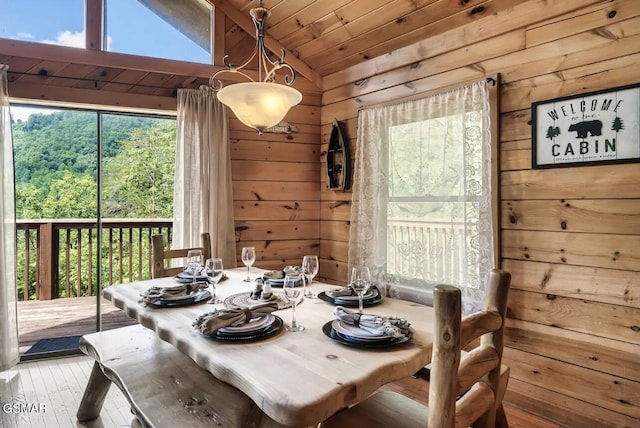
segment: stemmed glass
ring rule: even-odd
[[[187,266],[189,271],[192,272],[192,284],[195,284],[198,273],[202,265],[203,259],[203,254],[201,250],[197,249],[193,249],[188,251],[187,256]]]
[[[304,297],[307,298],[313,298],[318,297],[312,293],[310,288],[312,283],[313,278],[315,277],[318,272],[319,268],[318,260],[317,256],[313,255],[305,255],[303,258],[302,268],[308,282],[305,288]]]
[[[212,290],[212,294],[211,303],[221,303],[223,302],[216,298],[216,286],[218,282],[222,279],[223,267],[223,262],[221,258],[211,258],[206,260],[205,265],[206,270],[205,271],[210,277],[208,282],[211,284]]]
[[[304,330],[304,326],[297,323],[296,318],[296,307],[303,297],[303,287],[300,287],[300,282],[305,280],[303,274],[298,273],[294,274],[287,274],[284,281],[283,288],[284,295],[288,301],[292,303],[292,310],[293,312],[291,325],[286,328],[289,332],[295,332]]]
[[[252,265],[255,261],[256,256],[254,247],[243,247],[242,254],[241,258],[243,263],[247,266],[247,278],[243,282],[251,282],[250,273],[250,269]]]
[[[364,266],[356,266],[352,268],[350,280],[350,285],[357,294],[359,298],[359,312],[362,313],[363,311],[363,296],[365,292],[369,289],[371,283],[370,280],[370,272],[368,267]]]

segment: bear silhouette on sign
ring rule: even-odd
[[[599,120],[593,120],[591,121],[584,121],[573,124],[571,124],[568,130],[577,132],[576,138],[586,138],[589,133],[593,136],[601,136],[602,122]]]

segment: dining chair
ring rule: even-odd
[[[511,275],[507,272],[495,269],[489,273],[484,310],[462,318],[460,289],[449,285],[437,285],[434,290],[434,336],[427,406],[396,392],[380,391],[363,401],[338,413],[321,424],[322,428],[350,427],[422,427],[443,428],[482,427],[507,427],[508,423],[502,409],[502,402],[510,370],[502,364],[503,334]],[[467,353],[463,351],[467,346],[471,346]]]
[[[196,249],[202,250],[204,262],[211,257],[211,242],[209,233],[201,233],[201,247],[174,249],[167,250],[164,246],[164,240],[162,235],[153,235],[151,243],[152,251],[152,268],[151,273],[152,278],[161,278],[176,275],[184,269],[182,266],[175,267],[171,267],[170,260],[180,258],[186,258],[189,250]]]

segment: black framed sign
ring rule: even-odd
[[[547,168],[635,162],[640,162],[640,84],[635,84],[572,96],[532,103],[532,168]]]

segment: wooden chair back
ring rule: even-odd
[[[428,423],[429,427],[447,428],[477,426],[496,427],[496,412],[501,405],[501,395],[499,386],[503,346],[503,332],[506,315],[510,273],[495,269],[490,272],[487,286],[484,310],[462,318],[461,313],[461,293],[458,288],[447,285],[437,285],[434,290],[434,311],[435,315],[434,344],[432,352]],[[468,352],[460,352],[473,342],[477,344]],[[480,338],[479,343],[473,341]]]
[[[186,258],[189,250],[195,249],[199,249],[203,251],[203,262],[211,257],[211,243],[209,233],[201,233],[201,246],[199,247],[177,249],[165,250],[163,235],[154,235],[151,242],[152,250],[152,278],[159,278],[172,276],[176,275],[183,270],[183,266],[175,267],[171,267],[170,263],[171,259]]]

